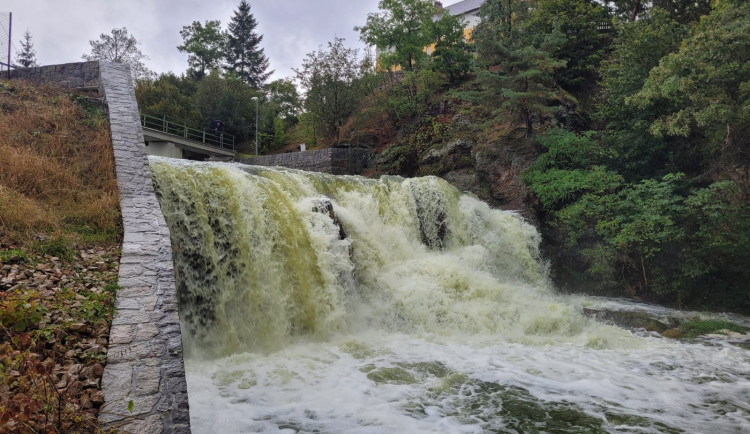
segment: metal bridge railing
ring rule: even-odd
[[[233,135],[225,133],[218,133],[210,130],[190,128],[186,124],[172,121],[163,116],[161,117],[144,114],[142,113],[140,117],[142,127],[206,144],[212,146],[224,149],[234,150],[235,138]]]

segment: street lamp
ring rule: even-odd
[[[255,156],[258,157],[258,108],[259,104],[257,96],[251,98],[251,100],[255,100],[256,104],[255,134]]]

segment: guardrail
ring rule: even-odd
[[[227,149],[234,150],[235,138],[233,135],[225,133],[219,133],[210,130],[190,128],[186,124],[172,121],[163,116],[161,117],[149,115],[141,113],[140,119],[142,127],[179,137],[199,142],[223,149]]]

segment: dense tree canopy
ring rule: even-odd
[[[433,36],[430,32],[432,19],[436,12],[432,2],[426,2],[422,0],[381,0],[379,4],[380,13],[368,13],[366,25],[354,28],[360,32],[362,41],[374,46],[379,50],[379,66],[385,69],[398,66],[408,71],[421,68],[427,61],[428,57],[424,49],[433,42]]]

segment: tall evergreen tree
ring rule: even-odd
[[[29,31],[27,30],[24,35],[24,40],[20,42],[22,50],[17,54],[16,61],[19,65],[25,68],[34,67],[39,66],[36,57],[36,53],[33,47],[32,37]]]
[[[225,56],[225,69],[236,74],[240,78],[254,88],[259,89],[274,71],[268,71],[269,61],[260,45],[263,39],[263,35],[259,35],[255,30],[257,26],[257,22],[250,10],[250,4],[242,0],[228,25],[227,42]]]

